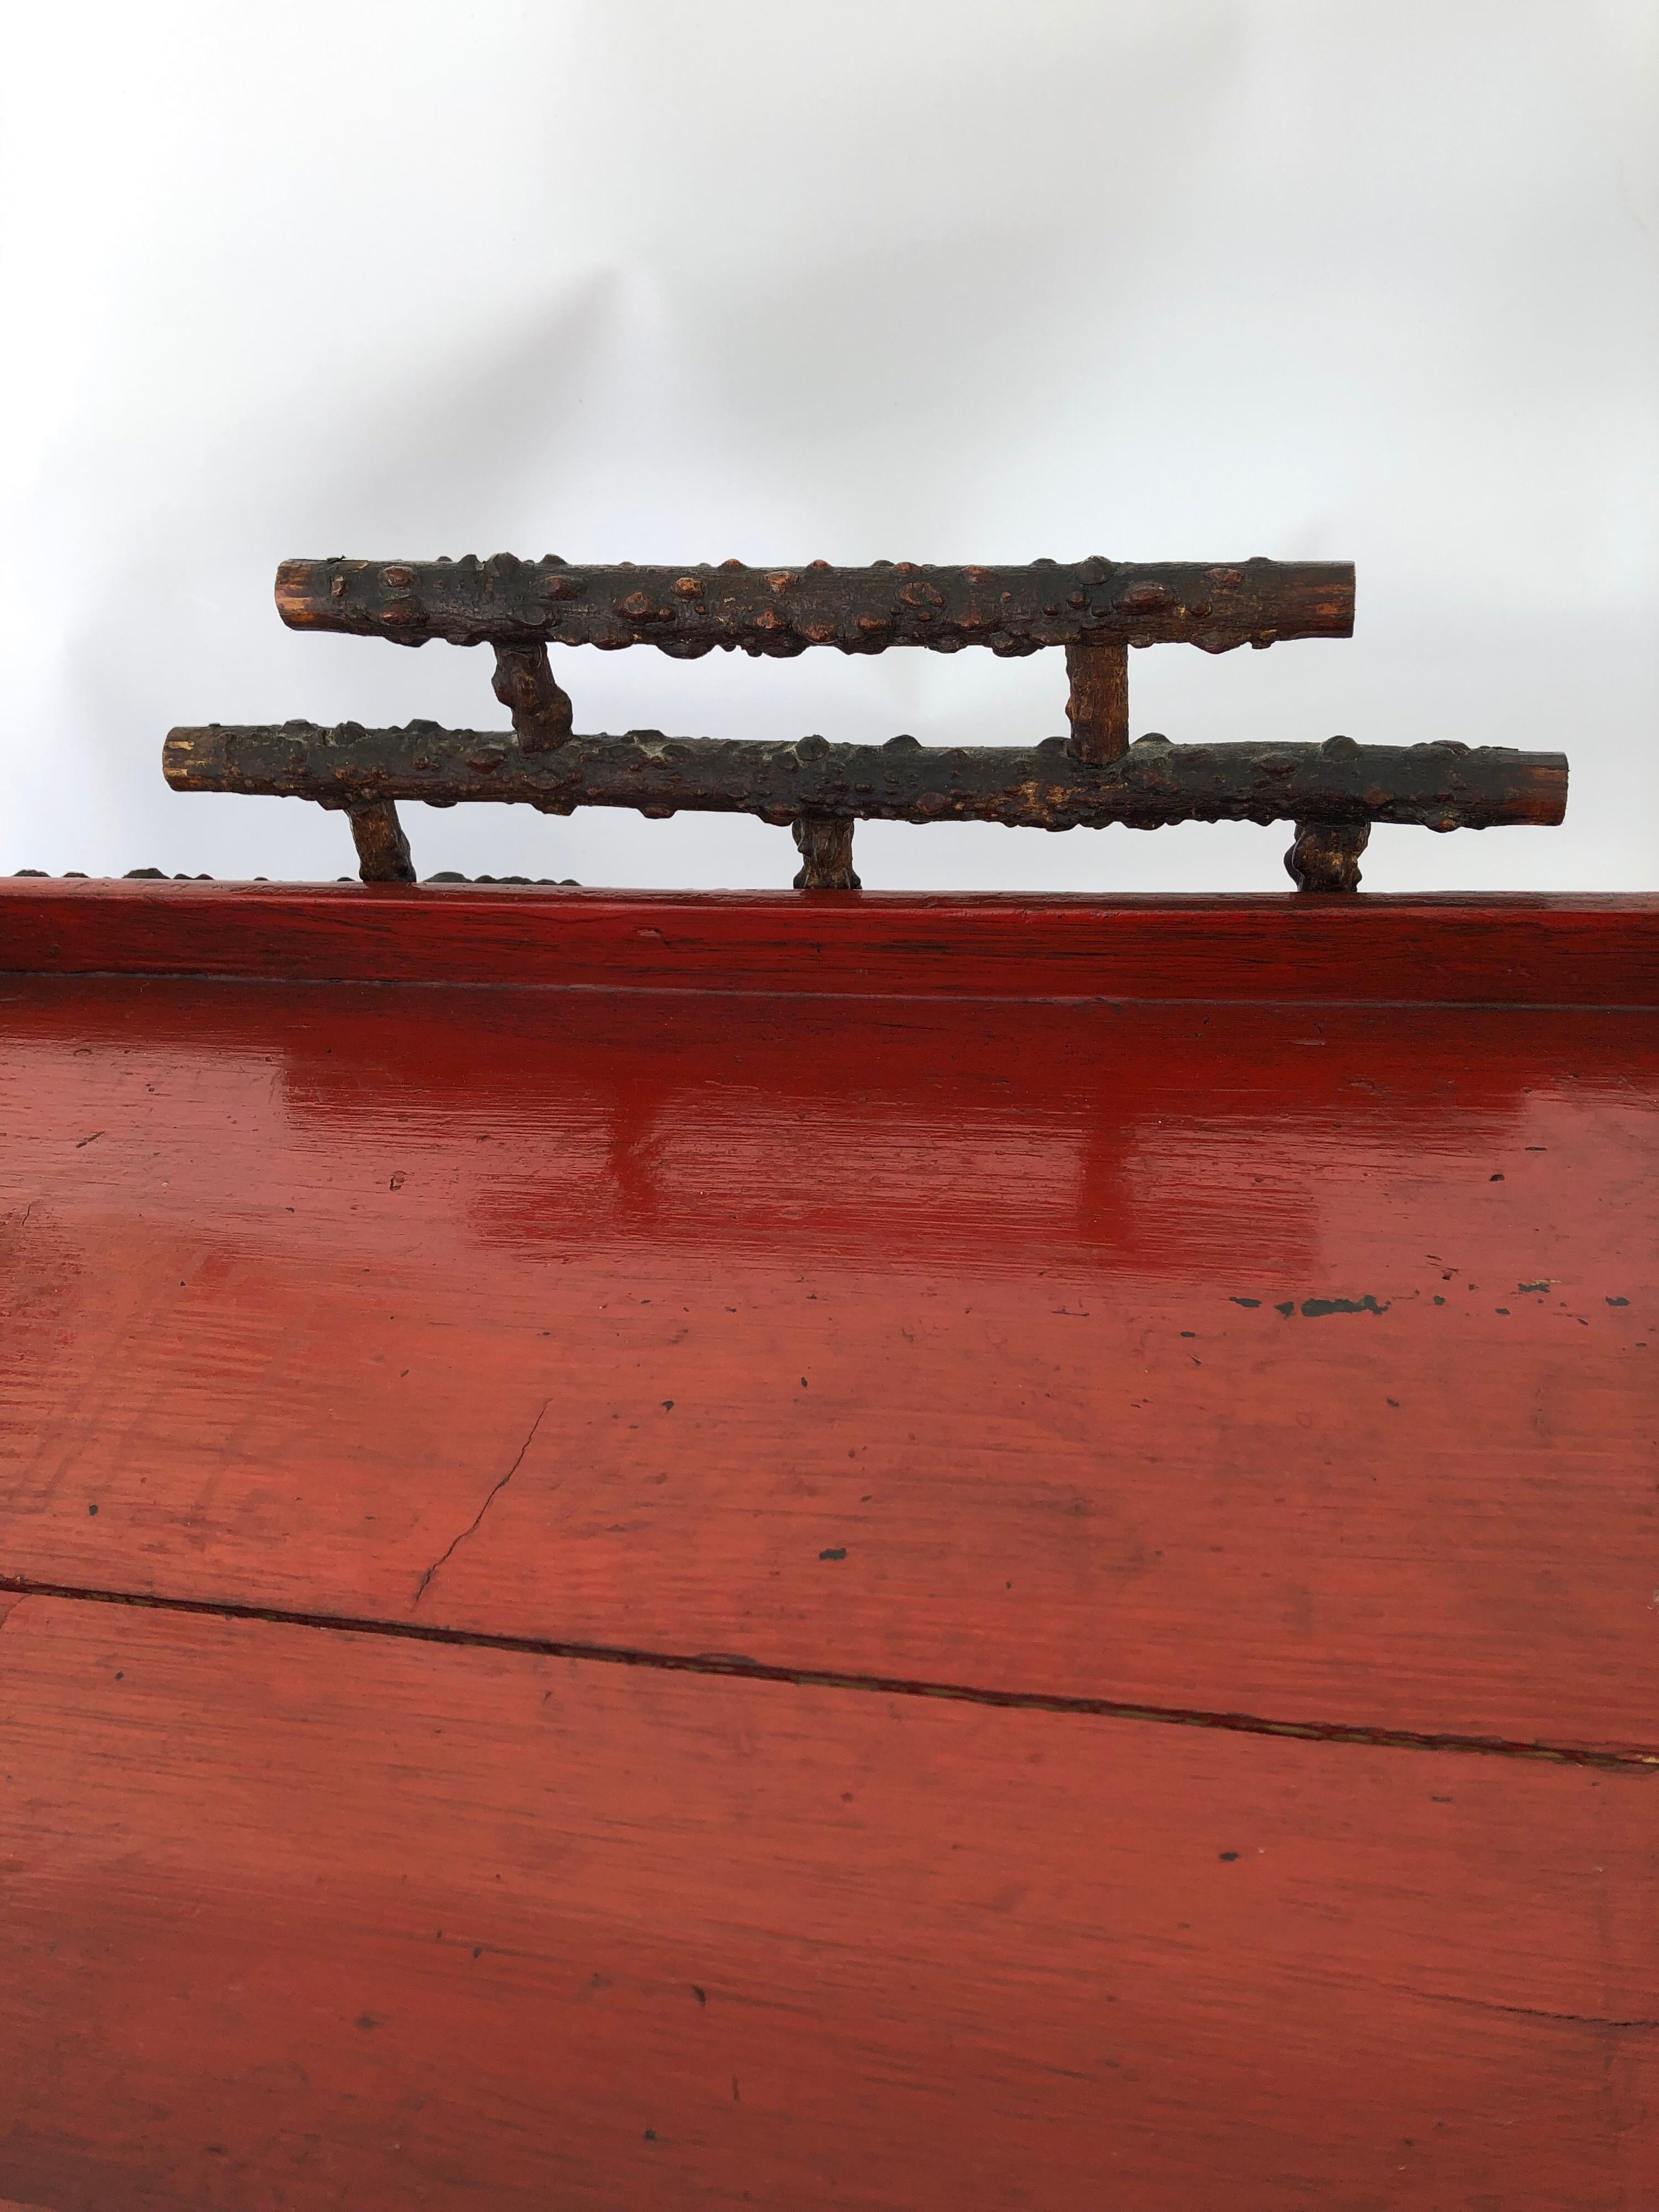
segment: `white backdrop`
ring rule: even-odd
[[[1352,557],[1360,573],[1356,638],[1219,658],[1172,646],[1133,657],[1132,726],[1176,738],[1432,738],[1565,747],[1575,773],[1567,828],[1453,836],[1380,830],[1366,867],[1371,888],[1659,886],[1659,10],[1646,0],[541,0],[65,1],[9,15],[4,88],[3,868],[335,877],[355,865],[344,823],[298,803],[172,795],[158,762],[171,723],[306,718],[501,724],[483,653],[289,634],[270,605],[281,556],[548,553],[588,561]],[[640,651],[555,654],[581,728],[958,742],[1026,741],[1063,728],[1060,656],[674,661]],[[407,808],[417,866],[617,884],[781,885],[797,864],[787,832],[732,818]],[[1288,833],[1236,826],[1072,835],[876,825],[860,830],[858,862],[870,886],[1275,888]]]

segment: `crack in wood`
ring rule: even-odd
[[[551,1401],[544,1400],[513,1463],[491,1488],[469,1526],[461,1531],[434,1563],[424,1571],[417,1584],[412,1602],[417,1607],[438,1571],[448,1562],[460,1545],[475,1533],[495,1499],[519,1470]]]
[[[1406,1988],[1401,1993],[1419,2001],[1456,2005],[1488,2013],[1617,2031],[1659,2031],[1659,2017],[1617,2018],[1513,2004],[1449,1992],[1433,1992]]]

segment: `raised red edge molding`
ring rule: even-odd
[[[1620,1006],[1659,1006],[1659,896],[1162,896],[608,891],[498,886],[234,884],[27,878],[0,879],[0,972],[578,987],[1076,998]]]

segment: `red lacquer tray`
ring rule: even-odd
[[[1659,901],[1638,898],[937,898],[14,882],[0,885],[0,2195],[53,2212],[734,2206],[1144,2212],[1638,2207],[1659,2170]]]

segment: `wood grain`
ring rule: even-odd
[[[1645,2212],[1659,2159],[1659,1664],[1656,901],[935,901],[43,884],[0,888],[0,2191],[50,2212],[464,2212],[760,2204],[779,2211]],[[1234,1730],[1486,1741],[1495,1756]]]
[[[1657,1748],[1655,1174],[1659,1057],[1650,1018],[1618,1012],[999,1004],[40,981],[6,987],[0,1085],[8,1358],[0,1443],[1,1569],[43,1580],[955,1686],[1574,1747]]]
[[[1331,2207],[1525,2206],[1528,2212],[1639,2212],[1659,2159],[1659,1956],[1654,1882],[1656,1780],[1499,1761],[1305,1745],[647,1673],[28,1599],[0,1627],[0,1840],[7,1880],[0,1935],[0,2186],[60,2212],[321,2212],[756,2204],[799,2212],[1042,2206],[1044,2212],[1331,2212]]]
[[[1085,896],[647,893],[443,885],[80,882],[0,878],[0,972],[146,974],[732,992],[1240,1002],[1659,1006],[1659,899],[1639,896],[1373,896],[1327,903],[1294,895]],[[341,867],[354,857],[342,827]],[[786,842],[779,872],[795,862]]]

